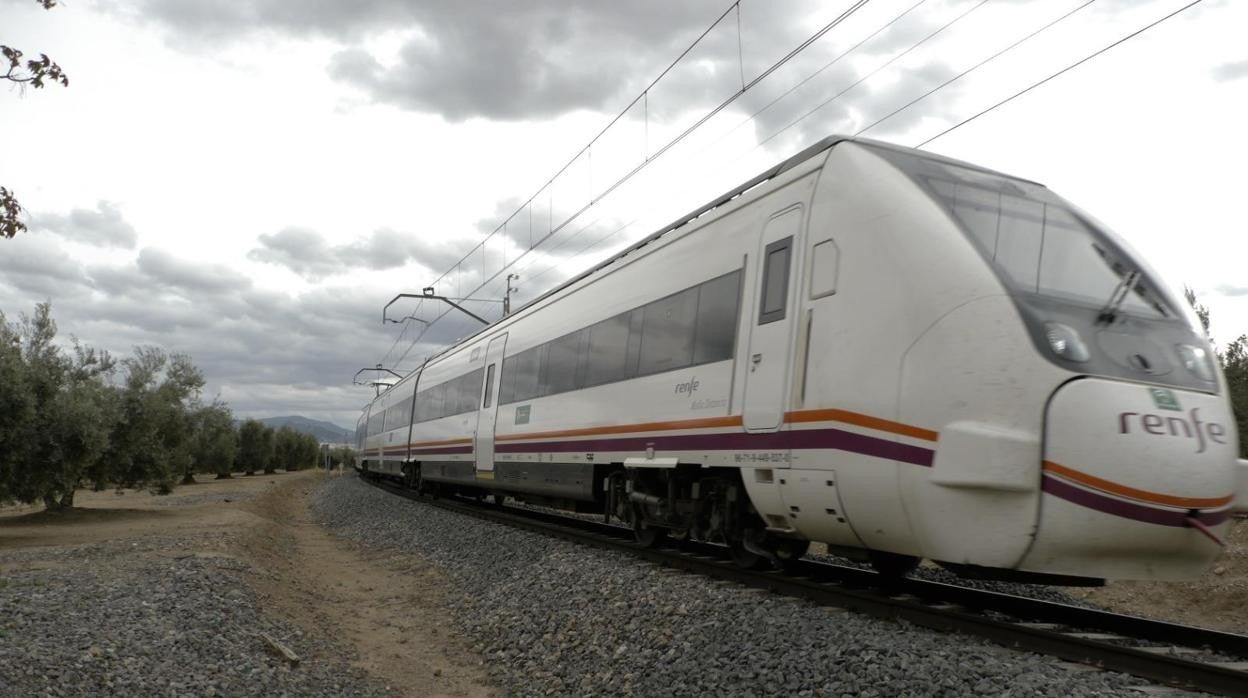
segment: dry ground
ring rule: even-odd
[[[1070,594],[1123,613],[1151,617],[1239,633],[1248,633],[1248,520],[1236,519],[1227,540],[1227,547],[1211,569],[1198,579],[1190,582],[1112,582],[1104,588],[1067,589]]]
[[[480,662],[450,627],[442,604],[445,582],[436,570],[412,557],[366,551],[332,535],[309,520],[305,500],[322,474],[308,471],[202,481],[194,486],[181,486],[170,496],[156,497],[142,491],[78,492],[75,511],[56,515],[30,507],[0,508],[0,550],[49,548],[147,536],[177,536],[193,539],[192,555],[237,557],[251,566],[248,582],[268,611],[338,645],[355,665],[404,695],[495,696]],[[28,570],[52,563],[29,560],[19,563]]]

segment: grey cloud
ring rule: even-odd
[[[148,277],[168,287],[195,292],[216,292],[246,288],[251,285],[250,279],[226,267],[219,265],[204,265],[192,261],[180,259],[165,251],[149,247],[140,251],[137,261],[138,269]]]
[[[463,2],[444,0],[417,3],[406,0],[366,0],[356,3],[323,3],[286,5],[268,0],[241,0],[229,3],[205,3],[192,0],[146,0],[135,9],[112,0],[112,11],[140,21],[153,21],[167,26],[194,44],[240,40],[260,32],[334,39],[344,47],[329,58],[328,71],[334,78],[358,88],[375,101],[438,114],[455,122],[477,117],[507,120],[538,118],[580,109],[609,109],[635,94],[725,9],[720,0],[671,3],[664,0],[642,0],[630,3],[567,3],[556,0]],[[750,40],[753,46],[772,46],[773,25],[799,26],[806,8],[820,6],[810,0],[777,13],[760,0],[750,16]],[[721,66],[720,72],[737,72],[736,25],[731,16],[711,39],[701,61]],[[394,62],[380,60],[363,48],[367,37],[394,31],[406,37]]]
[[[222,267],[207,267],[159,250],[144,249],[129,264],[82,266],[65,253],[57,236],[34,232],[5,242],[0,261],[0,310],[10,317],[32,310],[36,303],[50,299],[62,336],[76,335],[86,343],[125,356],[138,344],[152,344],[189,353],[208,376],[207,396],[221,392],[239,415],[293,413],[327,417],[343,425],[354,425],[357,407],[371,394],[368,389],[350,387],[351,374],[361,366],[374,364],[394,338],[395,326],[382,327],[377,316],[386,294],[351,286],[320,287],[295,295],[254,288],[245,277]],[[467,333],[451,321],[430,336],[442,339]],[[412,351],[413,360],[434,350],[428,341]]]
[[[393,269],[413,262],[432,271],[442,271],[459,261],[469,245],[461,241],[442,241],[382,228],[347,244],[331,246],[319,232],[299,228],[288,228],[273,234],[263,234],[258,237],[260,246],[248,252],[248,259],[285,267],[309,280],[316,280],[362,268],[376,270]]]
[[[1225,63],[1216,67],[1212,70],[1212,74],[1215,79],[1219,81],[1229,81],[1248,77],[1248,59],[1242,61]]]
[[[1214,289],[1218,294],[1231,297],[1245,296],[1248,295],[1248,286],[1239,286],[1228,284],[1220,284]]]
[[[33,217],[31,227],[55,233],[73,241],[103,247],[118,247],[133,249],[137,241],[137,235],[133,226],[125,221],[116,205],[106,201],[98,201],[95,210],[80,208],[76,208],[67,214],[40,214]]]
[[[247,257],[253,260],[283,266],[306,278],[319,279],[341,270],[341,266],[335,259],[323,236],[316,232],[301,228],[287,228],[273,234],[260,234],[259,239],[261,246],[250,251]]]

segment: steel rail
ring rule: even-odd
[[[450,511],[604,549],[624,552],[661,565],[887,619],[904,620],[933,630],[966,632],[1014,649],[1036,652],[1108,670],[1122,672],[1174,686],[1234,696],[1248,696],[1248,661],[1204,660],[1182,656],[1211,657],[1218,654],[1248,660],[1248,636],[926,580],[887,578],[871,570],[801,559],[789,572],[744,570],[730,562],[725,546],[689,541],[673,541],[663,547],[647,548],[634,542],[629,528],[528,509],[484,506],[458,498],[434,498],[383,480],[361,477],[384,491]],[[1138,646],[1139,641],[1163,644],[1149,647]]]

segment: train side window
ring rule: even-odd
[[[644,316],[643,308],[637,308],[629,313],[629,326],[628,345],[626,351],[625,365],[623,378],[632,378],[638,375],[642,337],[642,332]]]
[[[639,375],[645,375],[663,372],[687,366],[692,363],[694,334],[697,310],[698,288],[694,287],[645,305],[643,310],[642,333],[639,364]]]
[[[737,321],[739,304],[741,271],[735,271],[701,284],[698,288],[696,327],[694,340],[693,365],[701,364],[732,358],[737,331]]]
[[[499,388],[498,403],[501,405],[510,403],[515,401],[515,369],[516,355],[503,358],[501,373],[499,381]]]
[[[446,384],[442,383],[429,390],[429,403],[430,419],[437,419],[444,416],[443,408],[446,391]]]
[[[540,361],[539,350],[543,347],[534,347],[514,356],[514,369],[509,366],[505,368],[505,374],[508,369],[512,370],[513,376],[514,393],[512,397],[514,401],[524,401],[538,396]]]
[[[487,369],[485,375],[484,397],[482,407],[487,408],[491,407],[491,403],[493,395],[493,383],[495,372],[495,364],[490,364]]]
[[[542,382],[542,395],[550,395],[576,389],[576,378],[581,340],[585,330],[580,330],[555,339],[547,344],[547,353]]]
[[[792,237],[787,237],[770,244],[765,247],[762,292],[758,324],[765,324],[784,319],[786,313],[789,279]]]
[[[479,368],[462,377],[465,387],[464,396],[464,401],[462,404],[462,411],[467,412],[477,410],[477,401],[482,381],[483,369]]]
[[[589,386],[599,385],[620,380],[626,377],[630,327],[632,312],[630,311],[597,323],[589,328],[585,378],[584,385]]]

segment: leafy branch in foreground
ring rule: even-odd
[[[46,54],[40,54],[38,58],[23,59],[23,52],[7,45],[0,45],[0,55],[8,64],[6,72],[0,78],[23,86],[29,85],[35,88],[42,88],[47,84],[59,84],[65,87],[69,84],[68,77],[64,70]],[[0,237],[11,238],[27,230],[27,225],[20,219],[23,210],[12,191],[4,187],[0,187]],[[57,5],[58,0],[35,0],[43,9],[51,9]]]

